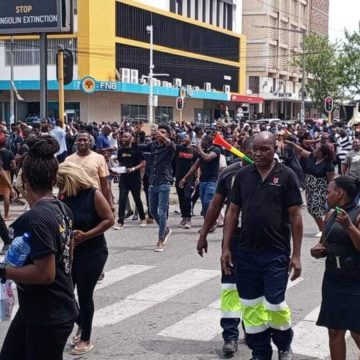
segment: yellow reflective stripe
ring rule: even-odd
[[[240,314],[241,310],[241,305],[239,296],[237,290],[225,289],[221,291],[221,311],[224,313],[231,312]],[[235,317],[239,317],[239,314],[238,316]]]
[[[241,299],[242,311],[242,320],[244,324],[245,330],[247,333],[252,334],[259,333],[264,331],[268,328],[267,321],[267,315],[264,306],[263,301],[263,297],[251,300],[247,299]]]
[[[279,304],[271,304],[265,300],[264,304],[266,313],[267,313],[268,325],[272,328],[280,330],[286,330],[291,328],[291,313],[290,309],[285,301]]]

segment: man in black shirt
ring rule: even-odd
[[[176,181],[175,183],[178,196],[182,220],[178,226],[182,227],[186,229],[191,229],[191,199],[195,184],[196,178],[193,174],[182,188],[179,184],[181,180],[187,173],[190,169],[196,160],[196,151],[191,144],[191,137],[188,133],[183,133],[179,135],[181,139],[181,144],[176,146],[176,152],[175,156],[176,160]]]
[[[244,167],[237,174],[234,183],[231,202],[225,218],[224,241],[221,259],[222,269],[226,275],[230,275],[233,267],[231,251],[231,241],[236,230],[240,213],[242,210],[241,227],[235,259],[237,280],[237,287],[241,301],[243,316],[243,321],[246,333],[246,341],[252,352],[254,359],[271,360],[272,356],[271,339],[278,349],[280,360],[292,360],[290,347],[293,335],[291,327],[291,315],[290,310],[285,301],[285,295],[288,279],[289,270],[293,270],[292,281],[301,275],[301,265],[300,258],[302,235],[301,194],[295,173],[284,165],[277,163],[274,159],[276,141],[274,135],[266,131],[255,136],[253,146],[253,155],[255,164]],[[290,259],[290,242],[291,234],[293,239],[292,255]]]
[[[140,220],[139,226],[146,226],[144,209],[141,197],[141,180],[140,171],[145,165],[145,161],[144,156],[139,148],[133,145],[133,137],[128,131],[122,135],[122,145],[118,151],[118,159],[120,166],[126,167],[126,173],[120,175],[119,188],[120,188],[119,197],[118,227],[114,227],[114,229],[122,229],[124,225],[126,203],[129,192],[131,192],[139,214]]]
[[[150,159],[152,163],[149,179],[149,199],[150,211],[159,228],[159,232],[158,241],[155,250],[157,252],[164,252],[164,245],[166,244],[171,233],[171,229],[167,225],[167,217],[171,184],[173,180],[172,169],[171,163],[175,153],[175,145],[170,139],[171,129],[166,125],[160,124],[156,133],[156,141],[149,144],[140,144],[138,145],[141,150],[150,153]]]
[[[210,135],[205,135],[202,140],[200,145],[198,145],[198,159],[187,173],[180,182],[179,186],[184,186],[188,179],[192,177],[195,172],[200,168],[201,175],[200,176],[200,197],[202,205],[202,214],[205,218],[207,210],[214,195],[216,187],[216,183],[219,171],[219,167],[220,149],[212,144],[214,138]]]

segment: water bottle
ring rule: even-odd
[[[26,232],[21,236],[19,236],[14,239],[8,250],[5,255],[5,261],[6,265],[14,267],[19,267],[23,266],[31,250],[29,242],[31,235]]]

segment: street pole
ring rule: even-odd
[[[58,73],[59,95],[59,119],[61,123],[61,126],[63,129],[64,125],[64,117],[65,113],[64,100],[64,48],[60,47],[57,54],[58,60],[58,70],[57,68]]]
[[[40,118],[42,119],[47,117],[47,58],[48,60],[47,53],[47,34],[45,33],[41,33],[40,36]]]
[[[14,81],[14,42],[13,37],[11,37],[10,66],[10,120],[9,118],[10,125],[14,123],[15,121],[15,102],[14,85],[13,87]]]
[[[150,25],[146,27],[146,29],[150,36],[150,52],[149,73],[148,77],[150,89],[149,90],[149,97],[148,101],[149,115],[149,122],[151,125],[154,121],[154,112],[153,105],[154,107],[153,94],[153,72],[154,68],[153,59],[153,25]]]
[[[305,124],[305,76],[306,76],[305,69],[306,64],[305,59],[306,61],[305,54],[305,41],[306,31],[302,29],[302,74],[301,93],[301,112],[300,121],[302,125]]]

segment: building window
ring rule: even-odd
[[[195,0],[195,18],[196,20],[200,20],[199,15],[199,1],[202,1],[200,0]]]
[[[146,122],[147,120],[147,106],[143,105],[136,105],[122,104],[121,107],[121,115],[123,120],[134,121],[140,121]]]
[[[195,109],[194,110],[194,119],[196,124],[202,124],[211,123],[211,113],[210,109],[201,109],[197,108]]]
[[[173,121],[173,108],[171,107],[165,107],[159,106],[161,107],[156,107],[155,112],[155,118],[156,122],[161,123],[167,123]]]
[[[253,92],[251,93],[259,94],[259,76],[249,76],[249,89]]]
[[[170,12],[175,13],[176,13],[176,0],[170,0]]]
[[[14,66],[34,66],[40,64],[40,45],[39,40],[15,40],[13,45],[14,53]],[[73,53],[74,59],[75,64],[77,64],[77,39],[48,39],[48,65],[56,65],[56,56],[59,46],[62,45]],[[11,63],[11,41],[5,41],[5,65],[10,67]]]

